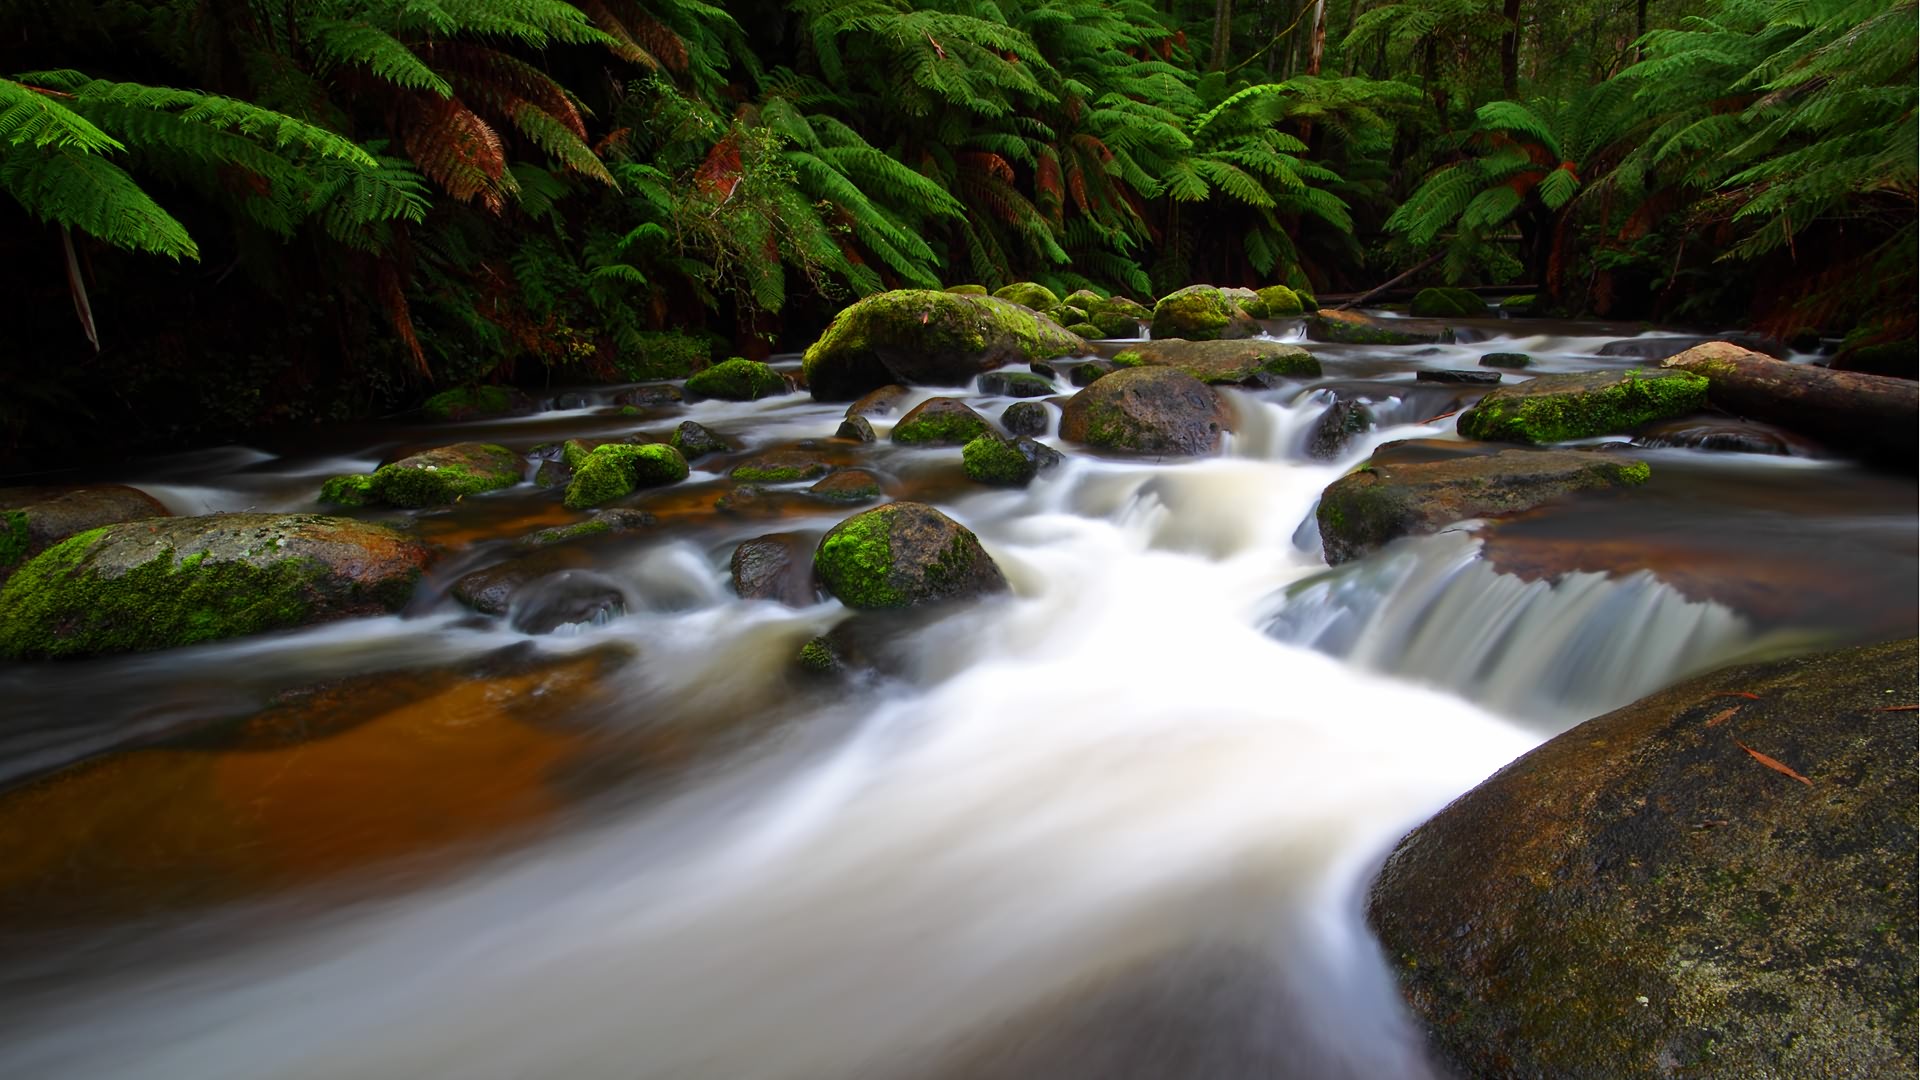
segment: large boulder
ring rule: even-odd
[[[1514,762],[1405,837],[1370,891],[1369,917],[1441,1062],[1461,1077],[1887,1077],[1911,1075],[1916,1052],[1916,727],[1913,717],[1916,641],[1906,641],[1715,671],[1580,725]]]
[[[1880,463],[1911,469],[1920,455],[1920,442],[1916,438],[1920,416],[1920,385],[1910,380],[1788,363],[1722,341],[1699,345],[1664,361],[1663,367],[1707,378],[1706,399],[1725,412],[1768,422]]]
[[[736,401],[748,401],[785,394],[790,389],[782,376],[767,364],[736,357],[694,373],[687,379],[686,390],[702,397]]]
[[[899,290],[870,296],[843,310],[802,358],[808,389],[817,400],[849,400],[888,384],[964,385],[976,375],[1009,364],[1085,353],[1087,342],[1030,309],[996,297],[965,296],[934,290]]]
[[[972,532],[929,505],[902,501],[866,511],[836,525],[822,539],[814,555],[814,570],[824,588],[850,608],[871,610],[908,607],[939,601],[964,599],[1004,592],[1009,589],[1004,576]]]
[[[1378,319],[1354,312],[1322,309],[1306,318],[1305,333],[1310,340],[1329,343],[1378,346],[1424,345],[1453,343],[1456,337],[1453,329],[1443,324],[1397,319]]]
[[[1525,511],[1575,491],[1644,484],[1650,473],[1647,464],[1615,455],[1576,451],[1507,450],[1498,453],[1402,464],[1371,463],[1341,478],[1323,491],[1316,514],[1326,561],[1332,566],[1357,558],[1398,537],[1431,533],[1461,520]]]
[[[1129,453],[1197,455],[1215,453],[1220,447],[1223,434],[1234,429],[1233,414],[1217,392],[1192,376],[1173,368],[1143,367],[1117,371],[1102,378],[1075,394],[1064,407],[1060,424],[1060,437],[1102,449]]]
[[[910,411],[894,426],[890,437],[895,443],[925,445],[963,445],[991,429],[990,422],[963,402],[955,398],[936,397],[928,399]]]
[[[1706,403],[1708,380],[1685,371],[1631,369],[1541,376],[1496,388],[1458,418],[1457,429],[1463,438],[1541,444],[1627,432],[1644,423],[1699,411]]]
[[[1304,306],[1300,295],[1286,285],[1273,285],[1258,290],[1258,297],[1265,310],[1265,317],[1274,319],[1299,317],[1303,314]]]
[[[127,521],[170,516],[167,508],[139,489],[121,485],[94,485],[75,488],[22,488],[0,489],[0,582],[19,564],[63,539],[86,530]]]
[[[1046,312],[1059,306],[1062,302],[1058,296],[1045,286],[1031,282],[1017,282],[993,291],[993,296],[1028,308],[1037,312]]]
[[[1273,379],[1318,377],[1322,373],[1319,361],[1301,347],[1265,339],[1199,341],[1171,339],[1142,343],[1119,352],[1111,360],[1120,367],[1167,367],[1182,371],[1208,384],[1234,384],[1261,385]]]
[[[44,659],[156,650],[400,609],[430,558],[429,547],[387,526],[338,517],[240,513],[124,522],[79,533],[47,549],[19,569],[0,590],[0,656],[15,659]]]
[[[638,488],[675,483],[686,478],[690,471],[686,461],[677,450],[667,444],[602,444],[580,459],[564,497],[564,505],[570,509],[586,509],[626,496]]]
[[[1194,340],[1233,339],[1251,337],[1259,332],[1258,323],[1221,289],[1208,285],[1193,285],[1176,291],[1160,299],[1153,309],[1149,334],[1152,339],[1175,338]]]
[[[366,491],[375,499],[393,507],[419,508],[449,505],[466,496],[513,486],[522,478],[523,462],[517,453],[495,444],[461,443],[414,454],[378,468],[373,474]]]

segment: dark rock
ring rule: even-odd
[[[1215,390],[1184,372],[1169,368],[1134,368],[1113,373],[1077,393],[1064,407],[1060,428],[1062,438],[1103,449],[1146,454],[1210,454],[1220,449],[1222,434],[1234,429],[1233,415]]]
[[[617,394],[613,400],[619,405],[642,407],[674,404],[683,401],[683,392],[680,387],[670,384],[648,384],[635,387]]]
[[[514,543],[517,548],[531,550],[591,537],[643,530],[657,525],[657,518],[649,512],[626,508],[615,508],[600,511],[584,521],[568,525],[545,528],[524,536]]]
[[[1416,381],[1454,384],[1499,385],[1502,377],[1498,371],[1485,371],[1450,369],[1424,370],[1417,372]]]
[[[96,485],[74,488],[39,487],[0,489],[0,582],[18,565],[59,541],[80,532],[120,522],[167,517],[170,513],[162,504],[138,489],[121,485]]]
[[[868,297],[843,310],[802,359],[811,393],[819,400],[848,400],[889,383],[963,385],[977,375],[1016,362],[1024,363],[1086,352],[1086,341],[1026,307],[994,297],[963,296],[933,290],[899,290]]]
[[[1773,423],[1881,465],[1904,470],[1912,470],[1920,458],[1920,385],[1909,380],[1782,362],[1726,343],[1712,342],[1668,359],[1662,368],[1676,374],[1685,373],[1708,380],[1705,399],[1726,412]]]
[[[419,508],[451,504],[466,496],[513,486],[521,479],[523,464],[520,455],[494,444],[462,443],[415,454],[377,469],[371,478],[370,493],[380,501],[394,507]]]
[[[848,417],[862,416],[867,417],[891,415],[898,410],[900,401],[911,393],[908,387],[897,385],[886,385],[873,390],[852,403],[844,414]]]
[[[838,502],[857,503],[874,501],[881,497],[882,489],[879,478],[872,473],[861,469],[842,469],[833,472],[807,489],[810,494]]]
[[[1835,371],[1847,371],[1913,380],[1920,375],[1920,343],[1909,337],[1905,340],[1847,348],[1834,357],[1828,366]]]
[[[1574,491],[1635,485],[1645,482],[1650,472],[1645,463],[1583,451],[1511,451],[1411,464],[1370,464],[1342,478],[1324,490],[1316,513],[1326,560],[1332,566],[1361,556],[1398,537],[1431,533],[1461,520],[1526,511]]]
[[[1510,352],[1485,353],[1479,360],[1480,366],[1507,369],[1520,369],[1528,367],[1531,362],[1530,356],[1524,353]]]
[[[1699,411],[1707,401],[1707,379],[1682,371],[1632,369],[1542,376],[1496,388],[1458,418],[1457,430],[1468,439],[1541,444],[1627,432],[1648,421],[1679,416]]]
[[[44,659],[156,650],[397,610],[404,605],[432,554],[427,546],[387,526],[338,517],[239,513],[186,518],[156,518],[109,525],[76,534],[52,546],[18,568],[0,591],[0,656],[16,659]]]
[[[1048,427],[1048,414],[1046,406],[1038,402],[1022,401],[1008,406],[1001,415],[1000,421],[1005,430],[1014,435],[1034,436],[1044,434]]]
[[[843,420],[835,432],[834,437],[864,443],[876,442],[877,437],[871,424],[865,416],[850,416]]]
[[[1682,447],[1710,451],[1786,456],[1819,456],[1822,450],[1820,445],[1768,424],[1718,416],[1692,416],[1645,425],[1633,433],[1633,445],[1644,447]]]
[[[591,561],[590,555],[579,547],[555,541],[500,562],[466,573],[456,580],[449,593],[463,605],[482,614],[499,616],[508,613],[514,594],[531,582],[564,570],[587,568]]]
[[[990,429],[991,425],[978,413],[958,399],[937,397],[928,399],[907,413],[892,429],[891,440],[897,443],[928,445],[962,445]]]
[[[573,475],[572,470],[564,462],[557,460],[542,460],[536,470],[533,483],[544,489],[562,488],[570,483]],[[323,502],[328,501],[325,497],[325,489],[323,488]]]
[[[814,555],[814,570],[826,590],[852,609],[891,609],[1007,592],[1005,577],[971,532],[931,506],[904,501],[870,510],[839,523],[823,537]]]
[[[1343,455],[1355,437],[1372,429],[1375,424],[1375,417],[1367,405],[1356,400],[1335,400],[1317,421],[1309,442],[1308,452],[1311,457],[1318,460],[1333,460]]]
[[[1462,1077],[1887,1077],[1910,1075],[1915,1057],[1916,869],[1915,735],[1914,703],[1916,641],[1910,640],[1722,670],[1675,686],[1567,731],[1502,770],[1403,839],[1370,891],[1369,918],[1441,1062]]]
[[[978,385],[982,395],[1023,398],[1046,397],[1055,391],[1051,380],[1036,374],[1015,372],[993,372],[981,376]]]
[[[1629,357],[1645,361],[1662,360],[1710,342],[1726,342],[1782,360],[1789,354],[1786,346],[1777,340],[1761,335],[1736,331],[1712,336],[1651,336],[1613,341],[1602,346],[1597,355],[1608,357]]]
[[[1310,340],[1331,343],[1386,346],[1443,344],[1455,342],[1457,336],[1454,329],[1443,324],[1399,319],[1378,319],[1353,312],[1322,309],[1305,320],[1306,335]]]
[[[1054,364],[1044,361],[1033,361],[1029,366],[1032,373],[1050,381],[1058,376],[1058,372]]]
[[[729,474],[732,479],[747,483],[786,483],[816,479],[829,473],[834,467],[832,462],[803,449],[788,448],[768,451],[734,467]]]
[[[1118,370],[1118,366],[1107,360],[1093,360],[1073,366],[1068,373],[1069,381],[1073,386],[1082,387],[1090,385],[1095,381]]]
[[[779,532],[758,537],[742,542],[729,560],[735,592],[744,599],[773,601],[793,606],[805,606],[814,602],[815,592],[812,580],[811,537],[789,532]]]
[[[678,451],[684,459],[691,462],[709,454],[725,452],[731,449],[730,445],[704,426],[693,421],[683,421],[675,430],[668,443]]]
[[[1175,291],[1160,299],[1153,309],[1149,334],[1152,339],[1177,338],[1192,340],[1214,340],[1252,337],[1259,332],[1259,324],[1221,289],[1208,285],[1194,285]]]
[[[1118,352],[1112,362],[1119,367],[1166,367],[1182,371],[1208,384],[1262,385],[1285,378],[1313,378],[1321,375],[1321,365],[1311,354],[1297,346],[1264,339],[1196,341],[1174,339],[1149,342]]]
[[[627,607],[625,594],[618,583],[601,574],[586,570],[563,570],[528,583],[513,593],[507,610],[508,624],[513,630],[528,634],[547,634],[565,624],[602,623],[625,614]]]
[[[966,474],[975,481],[996,486],[1025,486],[1043,469],[1057,466],[1064,459],[1057,451],[1030,438],[1007,440],[990,433],[970,441],[963,449],[963,464]]]

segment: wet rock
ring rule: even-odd
[[[1446,325],[1398,319],[1379,319],[1353,312],[1322,309],[1305,319],[1306,336],[1313,341],[1344,344],[1389,346],[1446,344],[1456,341],[1456,332]]]
[[[1208,384],[1262,385],[1287,378],[1313,378],[1321,375],[1321,365],[1311,354],[1297,346],[1264,339],[1197,341],[1174,339],[1146,343],[1118,352],[1112,362],[1119,367],[1166,367],[1182,371]]]
[[[851,608],[862,610],[898,608],[991,595],[1009,590],[1004,576],[970,531],[931,506],[904,501],[870,510],[839,523],[823,537],[813,557],[816,575],[827,591]]]
[[[1090,385],[1095,381],[1120,369],[1109,360],[1093,360],[1073,366],[1068,373],[1069,382],[1076,387],[1084,387]]]
[[[1224,291],[1211,285],[1192,285],[1162,297],[1153,309],[1149,334],[1152,339],[1177,338],[1192,340],[1234,339],[1251,337],[1259,332],[1259,325]]]
[[[1504,298],[1498,305],[1499,312],[1503,315],[1513,317],[1533,314],[1539,306],[1536,294],[1517,294]]]
[[[373,478],[371,474],[344,474],[330,477],[323,482],[316,500],[322,506],[350,508],[360,508],[377,504],[378,500],[373,491]]]
[[[1421,290],[1414,298],[1410,306],[1410,313],[1417,317],[1434,317],[1441,318],[1464,317],[1478,318],[1491,316],[1492,312],[1484,301],[1471,291],[1454,287],[1429,287]]]
[[[1597,355],[1608,357],[1629,357],[1646,361],[1662,360],[1710,342],[1725,342],[1782,360],[1789,354],[1786,346],[1777,340],[1761,335],[1736,331],[1712,336],[1649,336],[1613,341],[1602,346]]]
[[[834,433],[834,437],[864,443],[874,443],[877,438],[875,431],[865,416],[852,416],[843,420]]]
[[[606,576],[587,570],[563,570],[528,583],[513,593],[507,612],[508,625],[515,631],[528,634],[548,634],[564,625],[604,623],[627,613],[626,597],[619,584]]]
[[[747,401],[784,394],[789,391],[786,381],[767,364],[735,357],[690,375],[686,383],[686,391],[703,397],[737,401]]]
[[[1319,417],[1309,441],[1308,453],[1316,460],[1333,460],[1343,455],[1355,437],[1372,429],[1375,425],[1375,416],[1365,403],[1345,399],[1336,401]]]
[[[1846,348],[1833,358],[1828,366],[1835,371],[1848,371],[1913,380],[1920,374],[1920,345],[1913,337],[1904,340]],[[1815,351],[1810,348],[1802,351]]]
[[[515,388],[495,386],[455,388],[438,393],[428,398],[422,405],[422,411],[427,418],[437,421],[457,421],[526,414],[534,411],[533,401]]]
[[[1694,416],[1659,422],[1641,427],[1633,434],[1633,445],[1645,447],[1682,447],[1710,451],[1786,456],[1818,456],[1822,450],[1819,445],[1773,426],[1757,422],[1717,416]]]
[[[1025,486],[1043,469],[1058,465],[1064,459],[1058,452],[1030,438],[1004,439],[990,433],[972,440],[963,447],[963,467],[969,478],[981,483],[998,486]]]
[[[1022,401],[1009,406],[1001,413],[1000,422],[1005,430],[1014,435],[1035,436],[1044,434],[1048,427],[1048,412],[1046,406],[1038,402]]]
[[[1054,364],[1044,361],[1036,361],[1029,364],[1029,368],[1032,373],[1045,379],[1052,380],[1058,377],[1058,371]]]
[[[76,488],[53,488],[41,487],[0,489],[0,582],[17,566],[59,541],[83,531],[117,523],[171,516],[163,505],[140,490],[122,485],[94,485]]]
[[[1520,369],[1528,367],[1531,362],[1530,356],[1524,353],[1510,352],[1485,353],[1479,360],[1480,366],[1505,369]]]
[[[1718,408],[1736,415],[1770,422],[1885,466],[1911,470],[1920,458],[1920,385],[1908,380],[1783,362],[1727,343],[1713,341],[1666,360],[1664,370],[1706,378],[1705,398]]]
[[[1460,417],[1456,427],[1463,438],[1541,444],[1626,432],[1649,421],[1698,412],[1707,402],[1707,379],[1682,371],[1633,369],[1543,376],[1494,389]]]
[[[932,290],[899,290],[868,297],[843,310],[802,359],[811,394],[818,400],[848,400],[890,383],[963,386],[977,375],[1006,365],[1085,353],[1087,343],[1044,316],[1015,303],[991,297],[963,296]]]
[[[132,521],[84,531],[53,545],[20,567],[0,590],[0,656],[16,659],[45,659],[155,650],[399,610],[431,557],[429,547],[387,526],[336,517],[245,513]]]
[[[664,444],[606,444],[594,448],[576,468],[574,478],[567,489],[563,503],[570,509],[586,509],[626,496],[638,488],[664,485],[684,480],[690,471],[685,460],[676,449]]]
[[[543,460],[536,469],[534,480],[535,485],[544,489],[563,488],[571,482],[573,472],[564,462],[556,460]],[[326,490],[323,486],[322,503],[330,501],[326,498]]]
[[[1092,313],[1088,320],[1097,332],[1096,337],[1107,339],[1135,339],[1140,337],[1142,320],[1139,316],[1121,311],[1106,310]]]
[[[1077,393],[1062,410],[1060,437],[1102,449],[1135,453],[1197,455],[1214,453],[1220,448],[1222,433],[1233,430],[1233,415],[1216,391],[1184,372],[1169,368],[1137,368],[1115,372]]]
[[[1420,370],[1416,375],[1416,381],[1455,384],[1488,385],[1499,385],[1502,377],[1498,371],[1485,371],[1450,369]]]
[[[1037,374],[1017,372],[993,372],[981,376],[978,385],[982,395],[1022,398],[1045,397],[1054,393],[1054,387],[1050,379]]]
[[[684,395],[680,387],[670,384],[648,384],[632,388],[615,395],[614,402],[619,405],[641,407],[669,405],[681,402]]]
[[[740,544],[731,556],[730,567],[735,592],[744,599],[773,601],[797,607],[811,604],[815,600],[811,559],[812,537],[790,532],[780,532],[753,538]]]
[[[1305,310],[1301,297],[1292,289],[1284,285],[1276,285],[1260,289],[1257,294],[1265,312],[1262,317],[1278,319],[1299,317]]]
[[[1510,450],[1497,453],[1406,464],[1372,463],[1338,480],[1323,492],[1316,514],[1327,563],[1336,565],[1364,555],[1395,538],[1431,533],[1462,520],[1524,511],[1576,491],[1638,485],[1645,482],[1650,472],[1645,463],[1588,452]]]
[[[926,400],[905,415],[893,428],[890,438],[897,443],[928,445],[962,445],[990,429],[991,425],[978,413],[958,399],[937,397]]]
[[[1046,312],[1062,304],[1060,298],[1046,287],[1032,282],[1018,282],[1003,287],[993,292],[993,296],[1028,308],[1037,312]]]
[[[969,296],[986,296],[991,294],[983,285],[975,284],[960,284],[947,287],[944,291],[958,295]]]
[[[837,502],[856,503],[875,501],[881,497],[882,490],[879,478],[872,473],[861,469],[841,469],[825,477],[807,489],[810,494]]]
[[[806,450],[797,448],[787,448],[764,453],[734,467],[729,474],[732,479],[745,483],[787,483],[809,480],[824,476],[834,468],[832,462]]]
[[[1516,761],[1406,836],[1371,889],[1369,918],[1434,1049],[1455,1075],[1479,1077],[1890,1077],[1910,1073],[1915,1055],[1916,880],[1915,725],[1911,713],[1886,710],[1914,703],[1916,642],[1906,641],[1715,671],[1579,725]]]
[[[725,452],[732,449],[730,445],[704,426],[693,421],[686,421],[677,426],[668,444],[680,452],[682,458],[690,462],[710,454]]]
[[[577,547],[557,543],[540,546],[536,549],[466,573],[456,580],[449,591],[451,596],[466,607],[485,615],[500,616],[508,613],[514,596],[519,590],[532,582],[564,570],[587,568],[590,564],[589,554]]]
[[[516,547],[525,550],[538,549],[585,538],[650,529],[659,523],[654,515],[644,511],[626,508],[614,508],[597,512],[588,520],[568,525],[545,528],[526,535],[515,542]]]
[[[867,417],[891,415],[898,410],[900,401],[912,392],[906,387],[898,385],[886,385],[870,391],[851,404],[845,413],[847,417]]]
[[[407,509],[449,505],[466,496],[513,486],[521,479],[523,461],[518,454],[494,444],[462,443],[418,453],[377,469],[368,487],[373,496],[388,505]]]

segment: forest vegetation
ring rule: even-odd
[[[1916,6],[1913,0],[1104,0],[293,0],[10,0],[0,15],[0,198],[9,327],[0,466],[47,469],[97,444],[196,442],[272,425],[390,414],[449,387],[681,376],[708,358],[803,347],[845,302],[885,288],[1025,281],[1147,298],[1193,282],[1358,291],[1416,267],[1415,282],[1515,286],[1547,314],[1753,327],[1780,337],[1821,334],[1847,350],[1913,346],[1916,280]]]

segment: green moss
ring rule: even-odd
[[[656,486],[684,480],[689,473],[688,465],[678,452],[665,444],[608,444],[595,448],[577,468],[564,497],[564,505],[571,509],[585,509],[628,495],[638,487]]]
[[[1285,285],[1275,285],[1258,290],[1258,295],[1266,310],[1266,318],[1288,318],[1300,315],[1304,309],[1300,296]]]
[[[830,674],[839,670],[842,664],[828,639],[821,636],[817,636],[804,643],[797,656],[797,663],[802,670],[816,674]]]
[[[1112,357],[1110,362],[1117,367],[1128,368],[1146,366],[1146,359],[1140,351],[1131,349],[1121,351]]]
[[[1061,302],[1058,296],[1045,286],[1030,282],[1019,282],[1004,287],[994,292],[994,296],[1029,308],[1035,311],[1045,311],[1058,306]]]
[[[1618,480],[1623,484],[1634,485],[1644,484],[1650,477],[1650,468],[1647,462],[1639,461],[1622,464],[1617,471]]]
[[[901,608],[909,603],[908,596],[892,584],[891,517],[882,510],[864,513],[841,523],[827,533],[816,550],[814,561],[815,570],[828,591],[848,606],[861,609]]]
[[[1317,358],[1303,350],[1295,350],[1269,358],[1262,365],[1261,370],[1269,374],[1286,377],[1307,378],[1319,377],[1322,373],[1322,368]]]
[[[1674,370],[1653,373],[1627,371],[1620,380],[1592,389],[1581,389],[1555,393],[1491,394],[1459,418],[1458,429],[1464,438],[1542,444],[1628,431],[1645,422],[1694,412],[1705,406],[1709,380],[1693,373]]]
[[[562,461],[569,469],[578,470],[592,452],[592,448],[580,439],[568,439],[562,444],[561,451]]]
[[[1518,369],[1528,367],[1531,362],[1530,356],[1524,353],[1510,352],[1497,352],[1483,355],[1479,362],[1481,366],[1510,369]]]
[[[687,381],[686,386],[689,391],[708,397],[739,401],[756,400],[762,397],[775,396],[786,392],[786,384],[779,374],[766,364],[735,357],[693,375]]]
[[[975,284],[960,284],[947,287],[944,291],[955,295],[976,296],[984,296],[989,295],[989,291],[983,285]]]
[[[1423,317],[1483,317],[1489,314],[1487,306],[1478,296],[1468,290],[1452,287],[1434,287],[1421,290],[1414,298],[1410,310],[1413,315]]]
[[[1501,301],[1499,306],[1503,311],[1512,312],[1531,310],[1537,305],[1537,296],[1533,294],[1520,294],[1510,296]]]
[[[1137,316],[1122,312],[1108,310],[1091,313],[1090,321],[1096,332],[1092,334],[1081,333],[1082,337],[1115,338],[1136,338],[1139,334],[1140,320]]]
[[[910,444],[962,445],[989,431],[989,426],[985,420],[970,411],[926,412],[914,417],[903,419],[891,432],[893,442]]]
[[[1036,474],[1036,464],[1026,458],[1012,442],[987,433],[970,441],[962,449],[963,467],[969,478],[982,483],[1003,486],[1022,486],[1030,482]]]
[[[519,456],[503,447],[490,444],[463,444],[463,452],[437,461],[438,450],[384,466],[374,472],[370,482],[370,492],[382,502],[395,507],[418,508],[451,504],[466,496],[512,486],[520,479]]]
[[[675,331],[639,333],[635,335],[634,348],[614,360],[614,368],[628,381],[647,381],[685,377],[708,360],[711,351],[706,340]]]
[[[728,474],[735,480],[751,483],[787,483],[818,478],[827,474],[831,468],[826,462],[808,462],[799,464],[779,464],[757,465],[750,463],[736,467]]]
[[[318,501],[323,504],[347,507],[363,507],[375,501],[372,476],[364,474],[349,474],[331,477],[322,484]]]
[[[1316,297],[1305,289],[1294,289],[1295,293],[1301,304],[1303,313],[1312,313],[1318,310],[1320,305]]]
[[[623,417],[639,417],[644,415],[643,410],[631,405],[621,405],[616,412],[616,415]]]
[[[1215,340],[1232,321],[1234,306],[1220,290],[1211,286],[1197,285],[1179,290],[1161,299],[1153,310],[1151,333],[1153,337],[1176,337],[1194,340]]]
[[[1069,332],[1084,338],[1098,338],[1103,336],[1101,328],[1096,324],[1089,322],[1076,322],[1064,328]]]
[[[441,421],[469,417],[483,417],[503,414],[512,410],[515,404],[511,391],[499,386],[456,387],[433,395],[422,404],[422,411],[428,418]]]
[[[16,510],[0,511],[0,569],[12,566],[24,556],[29,542],[27,511]]]
[[[1405,333],[1372,323],[1314,316],[1309,322],[1313,339],[1333,343],[1379,346],[1392,346],[1424,344],[1432,340],[1430,337]],[[1453,336],[1449,333],[1442,336],[1442,341],[1451,341]]]

